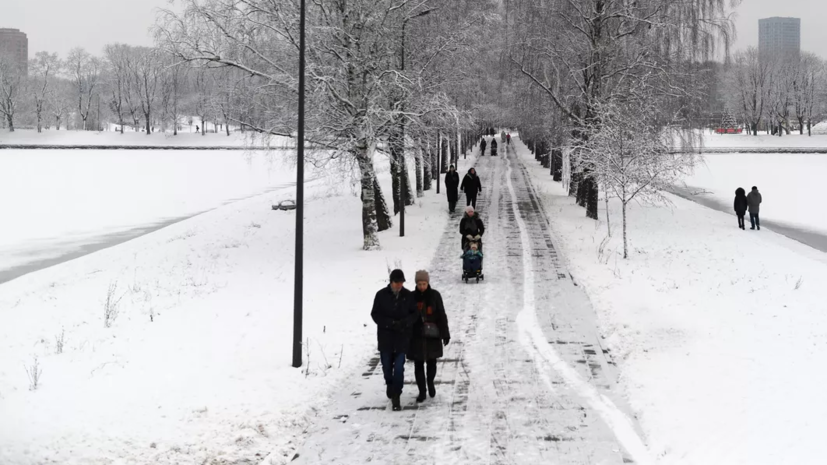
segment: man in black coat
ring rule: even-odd
[[[390,284],[376,293],[371,315],[377,326],[378,347],[386,385],[386,393],[388,398],[392,399],[392,406],[394,411],[401,410],[400,399],[404,381],[404,366],[407,352],[410,346],[412,327],[419,317],[412,292],[404,288],[405,277],[401,270],[395,268],[390,275]]]
[[[466,193],[467,205],[472,206],[476,209],[476,202],[478,194],[480,193],[482,189],[480,180],[474,168],[471,168],[463,179],[460,189]]]
[[[416,287],[413,293],[417,308],[420,317],[414,325],[410,348],[408,354],[409,358],[415,361],[415,373],[416,381],[419,391],[417,402],[423,402],[426,398],[426,389],[431,398],[436,396],[435,381],[437,370],[437,359],[443,357],[443,345],[447,345],[450,341],[450,333],[443,301],[439,292],[430,287],[429,273],[423,269],[415,274]],[[427,378],[425,369],[427,364]]]
[[[480,144],[480,156],[484,156],[485,151],[487,143],[485,137],[482,137]]]
[[[762,202],[762,196],[758,190],[757,186],[752,186],[751,192],[747,194],[748,209],[751,221],[751,229],[753,230],[757,229],[760,230],[760,222],[759,217],[760,205]]]
[[[454,213],[456,205],[458,201],[458,197],[459,177],[454,165],[451,165],[448,172],[445,177],[445,184],[450,213]]]

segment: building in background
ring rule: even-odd
[[[16,29],[0,28],[0,55],[10,58],[13,63],[17,65],[22,72],[27,76],[28,66],[28,39],[26,34]]]
[[[798,55],[800,52],[801,22],[800,18],[776,17],[772,17],[759,20],[759,51],[761,55],[771,54],[792,55]]]

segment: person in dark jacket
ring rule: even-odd
[[[743,188],[740,187],[735,190],[734,209],[738,219],[738,224],[740,229],[745,230],[745,225],[744,219],[748,206],[747,197]]]
[[[464,177],[460,189],[466,194],[467,205],[476,208],[476,200],[478,195],[482,189],[480,180],[474,168],[471,168]]]
[[[445,184],[450,213],[454,213],[458,199],[459,176],[455,169],[455,165],[451,165],[448,172],[445,177]]]
[[[415,279],[416,287],[413,293],[418,313],[420,317],[414,325],[409,352],[409,358],[414,360],[416,382],[420,393],[415,401],[422,402],[426,399],[426,389],[431,398],[436,396],[435,381],[437,370],[437,359],[443,357],[443,345],[448,345],[450,341],[450,333],[444,305],[440,293],[430,287],[429,273],[424,270],[416,271]],[[426,325],[430,326],[430,331],[426,330]],[[437,331],[433,332],[435,326]]]
[[[461,245],[463,252],[466,248],[466,245],[469,240],[468,237],[475,238],[478,236],[481,238],[485,231],[484,224],[479,215],[472,206],[468,206],[464,215],[460,222],[459,229],[461,236]]]
[[[757,229],[760,230],[760,226],[759,215],[760,205],[762,201],[762,197],[756,186],[753,186],[750,193],[746,195],[747,200],[749,213],[751,221],[751,229],[753,230]]]
[[[492,138],[490,145],[490,156],[498,156],[498,146],[497,142],[495,138]]]
[[[484,156],[485,151],[487,143],[485,137],[482,137],[480,144],[480,156]]]
[[[386,385],[386,393],[388,398],[392,399],[392,408],[396,411],[401,410],[400,398],[404,381],[404,366],[407,352],[410,346],[412,327],[419,317],[412,292],[404,287],[405,278],[402,270],[396,269],[390,273],[390,284],[376,293],[371,315],[377,326],[378,347]]]

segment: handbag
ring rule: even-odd
[[[440,339],[440,332],[439,328],[436,323],[430,322],[425,322],[423,318],[423,323],[422,336],[427,339]]]

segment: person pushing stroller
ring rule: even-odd
[[[461,244],[463,252],[461,257],[463,260],[463,278],[466,282],[470,278],[483,279],[482,270],[482,258],[483,258],[481,238],[485,230],[483,222],[472,206],[468,206],[464,215],[460,223],[459,231],[462,236],[462,240]]]

